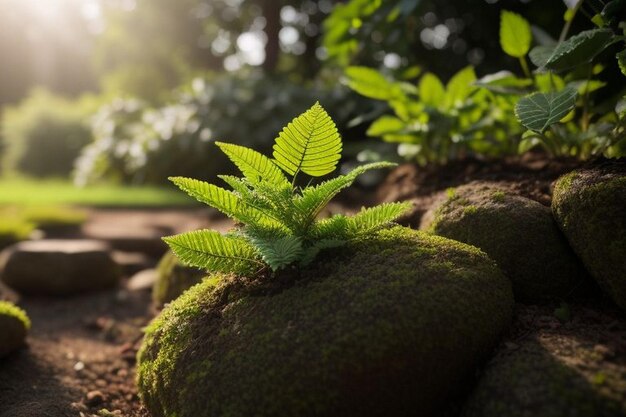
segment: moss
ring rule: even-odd
[[[157,279],[153,288],[153,299],[157,305],[162,305],[176,298],[188,289],[202,280],[206,273],[197,269],[185,266],[181,264],[172,252],[167,252],[160,261],[157,270]]]
[[[607,162],[594,167],[573,172],[562,177],[556,182],[552,207],[553,213],[573,249],[582,260],[588,270],[600,285],[621,308],[626,308],[626,264],[624,260],[626,252],[626,183],[626,161]]]
[[[171,303],[149,327],[139,357],[138,383],[142,400],[154,417],[221,416],[313,416],[434,415],[490,351],[509,322],[512,312],[511,286],[492,261],[480,250],[461,243],[403,228],[378,232],[376,237],[324,255],[309,269],[289,272],[298,278],[280,286],[258,286],[252,279],[219,276],[199,284]]]
[[[0,358],[10,353],[23,345],[28,331],[31,327],[31,323],[28,317],[24,311],[10,302],[4,301],[0,301]]]
[[[616,417],[626,415],[626,380],[623,367],[612,364],[602,363],[594,349],[596,342],[589,342],[574,335],[544,334],[533,336],[522,343],[515,351],[502,354],[490,364],[465,407],[463,417],[538,417],[593,416]]]
[[[479,247],[495,260],[512,282],[516,299],[526,302],[544,302],[565,297],[573,291],[587,277],[584,269],[568,245],[553,219],[549,208],[527,198],[510,194],[492,186],[479,183],[458,187],[454,199],[447,199],[437,208],[432,224],[427,226],[432,233],[454,239]]]

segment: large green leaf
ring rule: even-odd
[[[392,133],[396,133],[406,128],[406,123],[396,117],[387,115],[383,115],[371,124],[367,131],[367,135],[372,136],[382,136],[386,134]]]
[[[476,80],[476,76],[473,67],[467,66],[455,74],[448,82],[446,86],[446,91],[443,106],[448,109],[461,106],[472,92],[476,89],[473,84]]]
[[[518,58],[524,57],[529,51],[532,39],[531,27],[527,20],[515,13],[506,10],[502,10],[500,24],[500,43],[504,52],[513,57]]]
[[[273,155],[278,166],[290,175],[295,175],[301,171],[311,176],[317,177],[322,176],[334,171],[339,160],[342,148],[341,139],[334,122],[317,101],[309,110],[297,117],[282,130],[275,142]]]
[[[428,105],[436,108],[442,106],[445,93],[445,89],[443,84],[437,76],[431,73],[425,73],[421,78],[418,85],[418,93],[421,101]]]
[[[215,143],[241,171],[249,182],[254,184],[259,182],[264,181],[279,185],[288,185],[289,183],[282,171],[274,163],[271,159],[254,150],[238,145],[220,142]]]
[[[349,87],[360,94],[367,97],[380,100],[390,100],[398,96],[401,92],[400,87],[394,83],[387,80],[382,74],[375,70],[367,67],[355,66],[346,68],[345,73]]]
[[[589,62],[612,42],[613,38],[613,32],[609,29],[594,29],[581,32],[558,45],[550,57],[545,63],[545,67],[552,70],[559,71],[567,69]]]
[[[199,230],[163,238],[178,258],[187,265],[205,269],[211,272],[227,272],[242,273],[251,272],[263,266],[254,247],[243,239],[231,236],[225,236],[216,231],[210,230]]]
[[[549,93],[536,93],[526,96],[519,100],[515,108],[515,114],[522,125],[531,130],[542,134],[550,125],[556,123],[560,120],[575,107],[577,92],[575,88],[568,87],[560,91]]]
[[[529,56],[532,63],[539,68],[543,68],[546,64],[554,52],[555,46],[553,45],[540,45],[535,47],[530,51]]]
[[[519,94],[523,92],[532,84],[532,80],[525,78],[519,78],[509,71],[500,71],[495,73],[486,75],[481,78],[474,83],[475,85],[497,93],[508,94]]]

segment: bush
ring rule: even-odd
[[[347,120],[360,112],[357,108],[362,101],[346,103],[347,89],[331,90],[313,86],[302,86],[283,77],[268,77],[259,72],[204,78],[197,78],[176,92],[171,103],[159,108],[151,108],[146,103],[133,99],[117,99],[102,108],[94,119],[93,128],[94,141],[84,149],[76,163],[75,181],[82,185],[105,178],[134,183],[162,183],[169,176],[184,176],[209,179],[220,173],[230,172],[229,162],[213,145],[214,140],[234,141],[241,145],[254,147],[262,152],[268,151],[278,131],[299,112],[303,111],[318,97],[322,103],[331,103],[330,110],[341,120]]]
[[[3,155],[2,167],[4,171],[17,171],[38,177],[53,176],[67,176],[71,173],[74,161],[83,147],[90,141],[91,135],[87,122],[90,112],[94,109],[93,100],[89,98],[73,101],[56,96],[45,90],[36,90],[18,106],[7,108],[2,117],[2,133],[5,149]]]

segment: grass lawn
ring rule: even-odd
[[[69,205],[92,206],[121,207],[174,207],[192,206],[197,203],[174,187],[135,187],[119,185],[97,185],[80,188],[75,186],[67,180],[39,180],[23,178],[0,177],[0,205]]]

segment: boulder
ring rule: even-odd
[[[87,240],[41,240],[23,242],[14,246],[8,255],[2,276],[2,280],[9,286],[21,293],[28,294],[64,295],[86,291],[102,289],[114,286],[120,277],[120,270],[111,257],[109,249],[106,245],[100,242]]]
[[[626,364],[618,352],[623,351],[626,332],[623,325],[617,327],[614,319],[606,321],[601,314],[595,313],[583,322],[576,319],[571,323],[552,329],[531,331],[522,342],[516,341],[511,349],[503,349],[487,367],[465,406],[461,417],[592,417],[626,417]]]
[[[560,178],[555,184],[552,208],[553,214],[571,246],[583,262],[585,266],[600,286],[619,306],[626,309],[626,159],[603,162],[589,168],[574,171]]]
[[[544,302],[567,297],[585,281],[586,271],[573,252],[553,219],[550,209],[537,202],[493,186],[480,183],[472,183],[448,191],[447,199],[434,211],[432,223],[424,225],[432,233],[460,241],[480,248],[496,261],[506,275],[511,279],[516,300],[531,303]]]
[[[31,325],[29,319],[24,311],[8,301],[0,301],[0,358],[3,357],[24,345],[27,333]]]
[[[273,276],[248,278],[214,275],[193,287],[171,303],[148,328],[138,359],[138,385],[141,398],[152,416],[203,417],[360,416],[436,416],[495,345],[511,320],[513,300],[510,284],[492,260],[476,248],[451,240],[399,227],[379,232],[376,236],[321,255],[312,266],[302,270],[290,270]]]
[[[157,268],[157,275],[155,284],[153,288],[153,300],[158,305],[162,305],[171,301],[178,297],[185,291],[202,280],[208,274],[201,270],[183,265],[180,262],[173,253],[168,251],[161,260]]]

